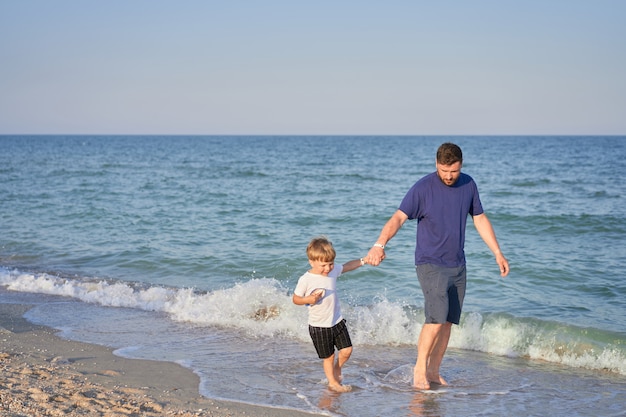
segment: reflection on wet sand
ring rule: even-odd
[[[432,392],[417,391],[413,397],[409,406],[409,412],[408,416],[413,417],[422,417],[426,416],[431,417],[441,417],[440,403],[441,397]]]

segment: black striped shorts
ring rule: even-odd
[[[319,327],[309,326],[309,332],[315,348],[320,359],[325,359],[333,355],[336,347],[339,350],[352,346],[351,340],[349,334],[346,324],[346,320],[344,319],[332,327]]]

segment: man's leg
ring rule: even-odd
[[[451,332],[452,323],[448,322],[444,324],[424,324],[418,340],[418,355],[414,372],[414,387],[421,389],[430,389],[430,383],[434,383],[443,385],[447,385],[447,383],[440,374],[440,367],[447,348]]]
[[[423,326],[419,336],[417,348],[418,354],[415,368],[414,369],[414,380],[413,385],[419,389],[430,389],[430,384],[427,376],[427,372],[429,364],[429,359],[434,349],[440,333],[444,325],[442,324],[425,323]]]
[[[436,339],[428,360],[426,371],[426,375],[429,382],[444,385],[448,385],[444,378],[440,374],[440,367],[448,345],[451,333],[452,323],[446,322],[441,328]]]
[[[423,326],[418,341],[418,356],[414,370],[414,386],[420,389],[430,389],[430,382],[447,386],[447,382],[440,376],[440,367],[449,342],[452,324],[460,315],[462,300],[461,291],[457,291],[457,286],[452,285],[450,277],[457,277],[464,278],[464,274],[457,274],[456,269],[447,268],[429,264],[417,265],[416,270],[421,289],[424,295],[425,305],[424,310],[426,322]],[[452,303],[449,295],[452,289]],[[464,285],[462,293],[464,296]],[[457,284],[464,284],[464,281]]]

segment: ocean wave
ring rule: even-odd
[[[248,337],[257,338],[278,335],[309,342],[306,308],[292,304],[289,290],[274,278],[260,278],[237,283],[228,288],[207,292],[194,289],[157,286],[110,280],[67,278],[45,273],[32,273],[0,268],[0,284],[10,291],[63,296],[102,306],[121,307],[166,313],[172,320],[198,326],[213,326],[238,329]],[[626,375],[626,339],[623,334],[530,318],[522,318],[502,313],[467,312],[463,314],[461,323],[452,330],[450,348],[478,351],[501,356],[521,357],[569,366],[606,371]],[[354,345],[389,346],[402,346],[415,344],[423,323],[423,312],[419,307],[391,301],[380,295],[367,305],[342,304],[343,313],[350,325],[350,332]]]

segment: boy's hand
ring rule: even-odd
[[[310,297],[313,297],[313,301],[309,304],[316,304],[318,303],[320,299],[322,299],[325,294],[325,290],[321,288],[317,289],[315,289],[310,295]]]

